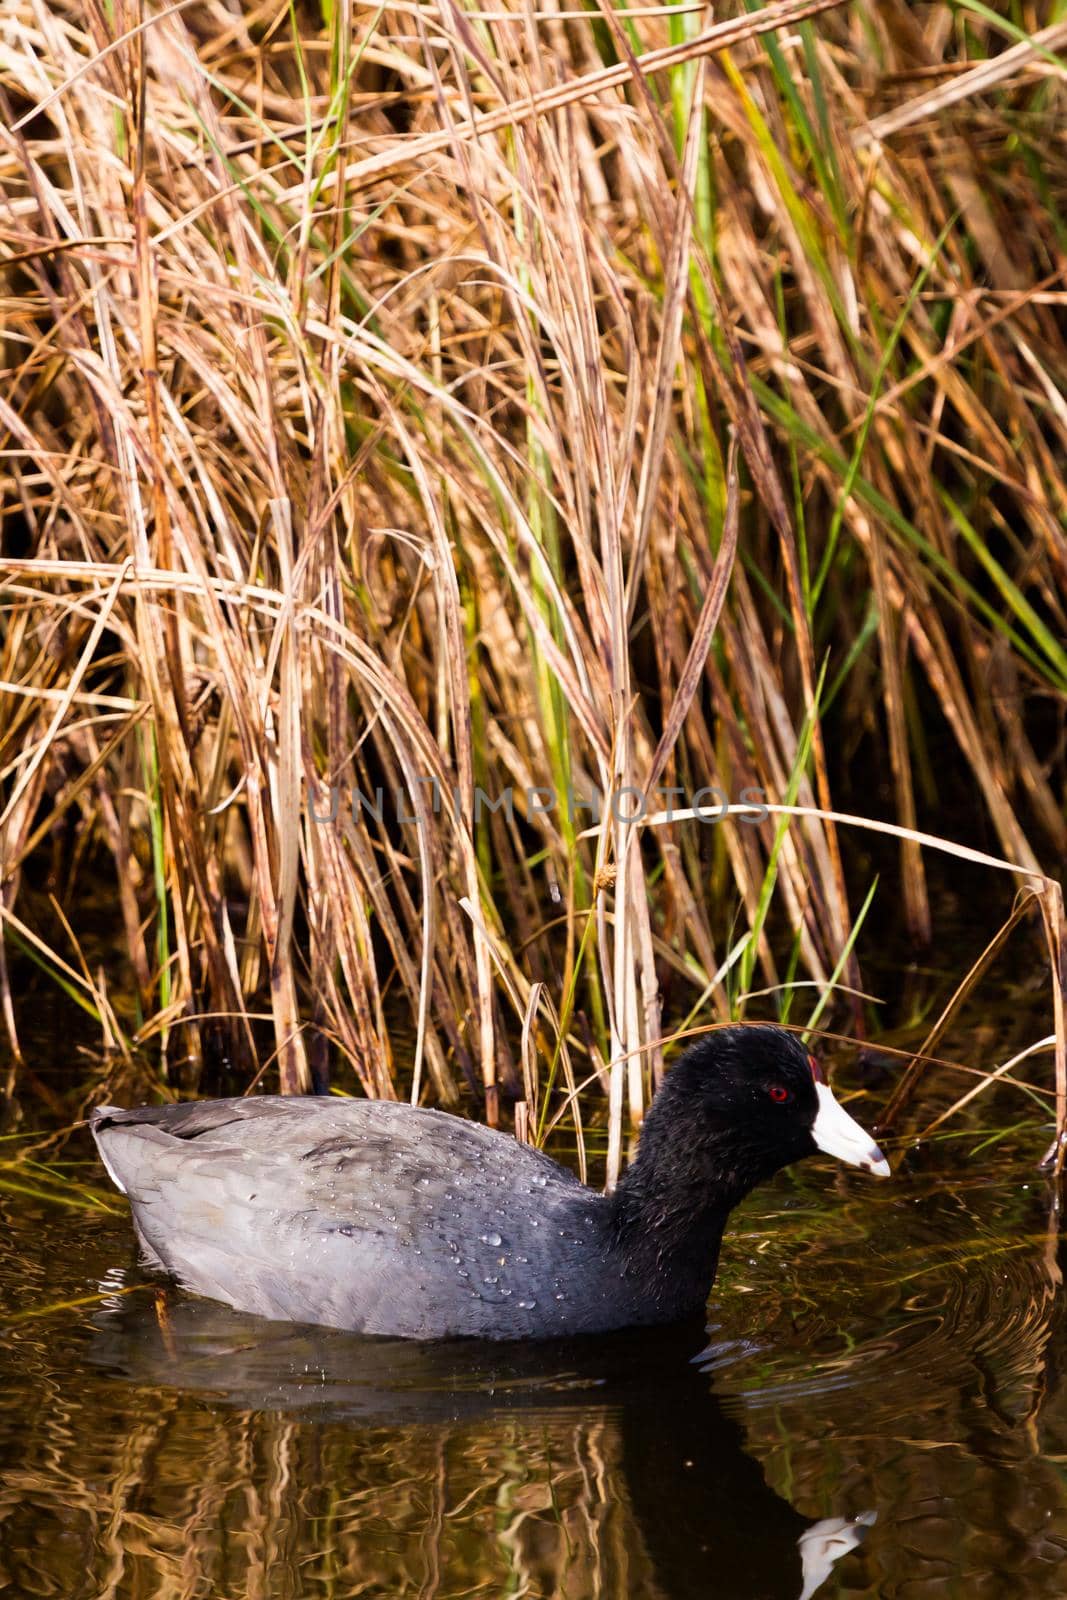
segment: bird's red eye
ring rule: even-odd
[[[785,1103],[791,1098],[790,1093],[786,1088],[780,1085],[771,1085],[768,1090],[770,1098],[777,1103]]]

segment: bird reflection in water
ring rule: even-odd
[[[281,1423],[286,1424],[286,1492],[296,1498],[275,1508],[289,1529],[290,1560],[306,1569],[316,1559],[316,1505],[359,1484],[345,1506],[345,1577],[380,1591],[398,1579],[381,1554],[382,1537],[413,1561],[426,1561],[426,1526],[416,1531],[409,1485],[423,1473],[428,1435],[442,1468],[436,1491],[437,1550],[432,1585],[407,1573],[414,1593],[494,1592],[469,1580],[484,1555],[487,1572],[498,1571],[502,1543],[525,1580],[522,1593],[684,1600],[703,1594],[722,1600],[811,1600],[840,1558],[855,1549],[875,1519],[869,1510],[810,1522],[767,1484],[760,1464],[745,1451],[742,1414],[719,1403],[698,1356],[705,1338],[702,1327],[636,1331],[567,1341],[506,1345],[461,1341],[426,1344],[361,1337],[334,1330],[267,1322],[179,1293],[149,1290],[115,1299],[95,1318],[90,1360],[111,1377],[197,1409],[202,1434],[206,1401],[217,1440],[211,1451],[212,1471],[249,1472],[248,1461],[268,1457]],[[521,1465],[509,1504],[528,1508],[501,1534],[502,1479]],[[203,1501],[233,1516],[243,1497],[232,1494]],[[469,1516],[480,1492],[488,1496],[486,1519]],[[577,1450],[584,1469],[562,1482]],[[202,1542],[214,1550],[233,1523]],[[390,1483],[396,1497],[396,1521],[390,1529]],[[389,1469],[374,1483],[376,1459]]]

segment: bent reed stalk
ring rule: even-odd
[[[922,845],[957,835],[954,794],[930,747],[949,748],[1006,863],[1038,885],[1053,974],[1058,1131],[1067,1123],[1060,895],[1048,871],[1067,854],[1063,720],[1067,691],[1065,220],[1061,30],[1026,31],[976,4],[860,8],[835,0],[784,0],[722,19],[693,6],[553,10],[338,0],[281,11],[10,0],[0,24],[0,293],[3,310],[0,780],[0,1005],[13,1054],[20,1054],[10,946],[45,968],[121,1048],[154,1041],[193,1085],[206,1055],[295,1093],[314,1084],[455,1103],[465,1082],[497,1123],[504,1089],[521,1135],[541,1138],[563,1094],[581,1140],[582,1095],[607,1095],[609,1183],[662,1068],[663,1010],[736,1015],[754,984],[792,999],[810,982],[862,1024],[859,955],[872,886],[848,884],[838,832],[881,786],[893,815],[902,916],[916,941],[935,930]],[[70,907],[86,857],[113,884],[129,976],[94,974],[76,946],[77,918],[41,901],[47,859]],[[609,809],[612,795],[761,795],[771,808],[758,826],[705,829],[674,816],[637,829]],[[410,818],[328,811],[336,788],[410,796]],[[602,824],[528,802],[543,790],[601,801]]]

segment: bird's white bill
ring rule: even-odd
[[[881,1151],[868,1134],[847,1112],[836,1099],[827,1084],[817,1082],[818,1110],[812,1129],[812,1137],[819,1150],[882,1177],[890,1177],[890,1168]]]

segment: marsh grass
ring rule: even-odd
[[[1050,955],[1058,1128],[1067,1124],[1060,895],[1048,873],[1067,853],[1064,789],[1067,396],[1063,24],[1038,8],[784,0],[713,22],[704,8],[412,5],[226,8],[8,0],[0,26],[0,221],[2,558],[0,1005],[15,1058],[20,1014],[8,967],[13,948],[43,965],[121,1050],[149,1043],[187,1088],[221,1058],[241,1080],[455,1101],[470,1090],[497,1123],[503,1090],[523,1136],[539,1138],[585,1099],[607,1097],[609,1181],[662,1066],[663,1014],[723,1020],[761,1003],[865,1025],[855,906],[869,907],[874,881],[849,883],[842,860],[842,812],[896,828],[892,896],[914,941],[935,936],[922,839],[952,849],[960,788],[972,799],[968,835],[1034,891]],[[757,826],[663,820],[654,828],[539,811],[522,798],[534,785],[589,798],[655,787],[761,789],[782,811]],[[129,977],[92,972],[75,943],[80,876],[105,864],[120,919]],[[324,814],[336,789],[405,791],[412,820]],[[477,791],[508,788],[515,808],[478,813]]]

